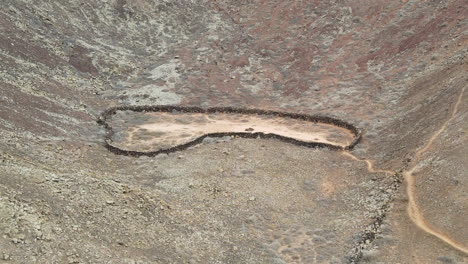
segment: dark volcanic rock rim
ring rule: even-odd
[[[207,137],[216,137],[233,136],[247,138],[272,138],[300,146],[305,146],[311,148],[327,148],[333,150],[351,150],[361,139],[362,135],[361,130],[349,123],[338,119],[326,116],[301,114],[258,109],[254,109],[227,107],[216,107],[206,108],[190,106],[155,105],[156,106],[146,105],[140,106],[121,106],[109,108],[103,112],[97,121],[106,131],[104,140],[106,148],[115,154],[130,156],[154,156],[164,153],[169,153],[184,150],[194,145],[199,144]],[[146,152],[125,150],[111,144],[114,132],[112,127],[106,121],[118,111],[149,112],[172,112],[174,111],[186,113],[229,113],[255,115],[269,115],[307,121],[317,123],[331,124],[349,130],[355,137],[353,141],[345,147],[319,142],[307,142],[288,137],[272,134],[267,134],[260,132],[253,133],[235,132],[231,132],[209,133],[199,137],[187,143],[175,146],[170,148]]]

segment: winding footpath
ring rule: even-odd
[[[407,213],[416,226],[425,232],[436,237],[447,244],[461,252],[468,254],[468,247],[453,239],[448,235],[438,230],[425,219],[421,209],[418,206],[416,199],[416,183],[414,174],[417,169],[418,163],[415,163],[412,167],[402,172],[402,174],[406,184],[406,191],[408,200]],[[414,160],[418,159],[426,152],[430,149],[434,142],[447,128],[450,123],[455,117],[458,111],[459,106],[462,100],[465,89],[464,87],[458,96],[450,116],[443,124],[430,138],[426,144],[415,153]],[[367,159],[361,159],[355,156],[350,151],[343,151],[342,154],[354,160],[366,163],[368,171],[372,173],[385,173],[394,175],[398,175],[396,171],[385,170],[379,169],[375,169],[373,165],[374,161]]]
[[[426,220],[416,201],[416,191],[414,173],[416,170],[418,164],[416,164],[402,174],[406,182],[408,202],[407,212],[412,221],[421,229],[427,233],[433,235],[454,248],[468,255],[468,248],[461,243],[451,238],[446,234],[438,230],[429,223]],[[451,115],[436,132],[432,135],[427,143],[415,153],[415,160],[421,157],[421,155],[429,150],[433,143],[441,134],[447,128],[449,124],[455,117],[462,99],[465,89],[464,87],[460,93],[454,106]]]

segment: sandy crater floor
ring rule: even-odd
[[[114,144],[126,150],[143,151],[156,151],[169,148],[190,142],[201,136],[214,133],[255,133],[274,134],[306,142],[319,142],[344,147],[350,144],[354,138],[353,133],[347,129],[324,123],[317,123],[285,117],[254,115],[227,113],[208,114],[204,113],[173,113],[157,112],[153,113],[125,112],[121,111],[109,121],[115,131]]]

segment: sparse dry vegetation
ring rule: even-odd
[[[467,9],[465,0],[431,1],[401,1],[365,0],[341,1],[111,0],[105,1],[3,0],[0,6],[0,263],[467,263],[468,232],[467,225],[468,148],[467,37]],[[161,122],[165,118],[151,114],[164,112],[176,116],[188,111],[208,114],[192,119],[174,119],[178,126],[209,122],[223,111],[246,115],[236,121],[247,125],[255,114],[265,123],[276,117],[338,125],[354,134],[354,141],[331,129],[326,139],[347,142],[350,147],[306,148],[301,140],[282,142],[251,130],[197,139],[195,144],[158,153],[147,142],[170,135],[133,126]],[[124,148],[155,155],[119,155]],[[298,130],[301,123],[277,122],[283,126]],[[165,144],[179,147],[177,139],[168,139]],[[184,132],[179,135],[190,140],[193,134]]]

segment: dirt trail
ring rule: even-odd
[[[415,185],[415,181],[413,173],[416,171],[418,163],[417,163],[408,170],[403,172],[403,175],[407,185],[407,195],[409,200],[407,210],[408,213],[413,222],[421,229],[430,234],[440,239],[451,246],[468,255],[468,248],[464,245],[459,242],[454,240],[447,235],[442,232],[438,230],[425,220],[423,215],[420,209],[417,204],[416,200]],[[460,93],[456,102],[453,108],[451,115],[444,123],[431,137],[425,146],[419,150],[415,154],[415,160],[417,159],[431,147],[433,143],[447,127],[449,124],[455,117],[462,99],[465,88],[463,88]]]
[[[343,151],[342,154],[349,157],[354,160],[367,163],[368,171],[372,173],[383,173],[394,174],[397,172],[389,170],[375,169],[374,166],[374,161],[367,159],[361,159],[355,156],[350,152],[346,151]]]
[[[406,182],[408,201],[407,211],[410,218],[420,229],[436,237],[456,249],[468,255],[468,248],[460,242],[454,240],[448,235],[438,230],[433,226],[427,222],[416,202],[416,192],[414,175],[412,174],[417,170],[418,163],[416,163],[407,170],[402,172],[402,174]],[[463,88],[460,93],[454,106],[451,115],[437,131],[433,134],[425,145],[415,153],[414,161],[416,160],[431,147],[433,143],[448,126],[449,124],[455,117],[462,99],[465,88]],[[368,171],[372,173],[381,173],[396,174],[396,171],[378,169],[374,168],[373,161],[368,159],[361,159],[355,156],[350,151],[343,151],[342,154],[354,160],[367,163]]]

